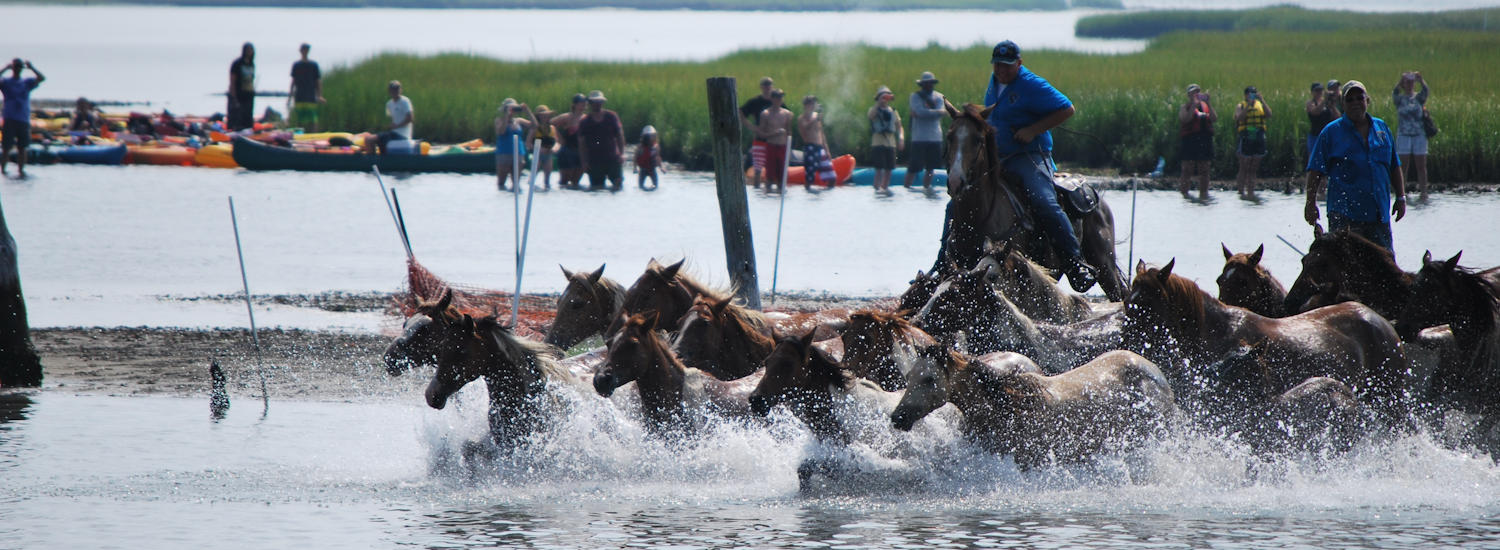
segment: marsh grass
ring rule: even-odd
[[[1500,31],[1500,8],[1406,13],[1364,13],[1330,10],[1311,10],[1294,6],[1276,6],[1249,10],[1159,10],[1093,15],[1081,17],[1075,25],[1076,36],[1102,38],[1151,38],[1175,31],[1242,31],[1257,30],[1312,31],[1366,30]]]
[[[1373,114],[1395,123],[1389,92],[1403,70],[1421,70],[1433,88],[1429,106],[1442,131],[1431,143],[1430,173],[1433,181],[1493,181],[1500,172],[1500,72],[1494,69],[1500,34],[1471,32],[1361,31],[1319,32],[1257,31],[1228,33],[1173,33],[1155,40],[1145,51],[1125,56],[1024,50],[1025,65],[1048,79],[1074,101],[1079,113],[1055,134],[1059,162],[1140,173],[1151,170],[1160,155],[1175,169],[1178,143],[1175,113],[1188,83],[1202,84],[1217,111],[1215,177],[1233,177],[1232,111],[1246,85],[1255,85],[1273,110],[1268,157],[1264,160],[1261,177],[1289,177],[1301,173],[1308,122],[1303,107],[1311,81],[1360,79],[1374,96]],[[896,105],[901,112],[920,72],[931,69],[942,81],[938,88],[956,104],[981,100],[988,77],[989,44],[955,50],[933,45],[917,49],[892,49],[858,44],[829,46],[813,45],[742,51],[709,62],[507,62],[461,54],[426,56],[387,54],[329,72],[324,82],[329,127],[363,130],[382,124],[385,83],[393,77],[403,81],[414,103],[418,137],[441,142],[493,137],[492,120],[504,96],[564,111],[572,93],[603,89],[625,125],[627,139],[634,142],[644,124],[653,124],[661,132],[664,157],[696,169],[711,168],[705,78],[736,75],[741,102],[756,94],[759,77],[770,74],[786,92],[788,107],[799,113],[802,95],[813,92],[823,101],[832,153],[854,153],[863,160],[870,140],[864,114],[878,85],[888,85],[898,94]]]

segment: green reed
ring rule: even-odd
[[[1429,106],[1442,131],[1431,143],[1430,173],[1433,181],[1492,181],[1500,171],[1500,117],[1496,93],[1500,72],[1493,70],[1493,52],[1500,50],[1500,35],[1468,32],[1360,31],[1319,32],[1258,31],[1231,33],[1174,33],[1156,40],[1141,54],[1113,55],[1023,50],[1027,66],[1048,79],[1074,101],[1079,113],[1055,134],[1059,162],[1145,173],[1164,155],[1175,170],[1178,137],[1175,113],[1188,82],[1203,85],[1218,112],[1215,177],[1233,176],[1232,111],[1246,85],[1255,85],[1271,108],[1269,155],[1263,163],[1262,177],[1291,177],[1302,171],[1307,120],[1303,107],[1311,81],[1362,79],[1374,98],[1373,114],[1395,123],[1389,92],[1403,70],[1421,70],[1433,88]],[[862,160],[870,142],[865,114],[879,85],[889,85],[897,94],[896,106],[906,118],[905,101],[921,71],[931,70],[942,80],[938,88],[956,104],[981,101],[989,72],[989,44],[955,50],[933,45],[916,49],[890,49],[867,45],[805,46],[742,51],[707,62],[506,62],[463,54],[424,56],[386,54],[330,71],[325,81],[326,127],[365,131],[384,123],[385,83],[393,77],[402,80],[415,106],[417,136],[440,143],[492,137],[495,110],[505,96],[563,111],[573,93],[602,89],[625,124],[627,139],[635,141],[643,124],[652,124],[660,131],[664,157],[696,169],[711,168],[705,78],[724,75],[737,76],[740,101],[755,95],[759,78],[770,74],[787,93],[788,108],[800,113],[802,95],[815,93],[823,102],[832,154],[854,153]]]
[[[1276,6],[1249,10],[1160,10],[1092,15],[1080,18],[1074,27],[1077,36],[1103,38],[1151,38],[1175,31],[1237,31],[1260,30],[1305,31],[1369,30],[1425,30],[1442,31],[1457,30],[1487,32],[1500,31],[1500,8],[1404,13],[1363,13],[1329,10],[1311,10],[1294,6]]]

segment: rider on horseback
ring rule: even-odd
[[[1044,79],[1023,67],[1019,48],[1013,41],[1007,40],[996,45],[992,53],[993,74],[988,85],[983,104],[993,107],[987,122],[996,129],[996,143],[1004,170],[1018,177],[1033,214],[1064,260],[1070,285],[1079,293],[1095,285],[1097,271],[1083,259],[1079,242],[1068,218],[1058,200],[1053,177],[1054,166],[1051,156],[1053,142],[1049,130],[1060,125],[1074,114],[1075,110],[1070,100]]]

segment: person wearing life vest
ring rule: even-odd
[[[1244,91],[1244,100],[1237,105],[1234,116],[1238,141],[1237,154],[1239,165],[1236,181],[1241,199],[1255,199],[1256,180],[1259,166],[1267,151],[1267,137],[1268,121],[1272,114],[1271,108],[1261,98],[1255,86],[1247,86]]]
[[[1179,190],[1184,198],[1190,198],[1189,190],[1194,179],[1198,179],[1199,187],[1198,201],[1208,200],[1209,174],[1213,151],[1213,127],[1217,120],[1217,114],[1209,102],[1209,96],[1196,84],[1191,84],[1186,89],[1187,101],[1179,108],[1178,117],[1180,128],[1179,134],[1181,142],[1180,155],[1182,169]]]

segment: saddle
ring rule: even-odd
[[[1070,218],[1079,218],[1094,211],[1098,207],[1100,200],[1098,192],[1088,183],[1080,178],[1070,178],[1062,179],[1054,178],[1054,187],[1058,195],[1058,200]]]

